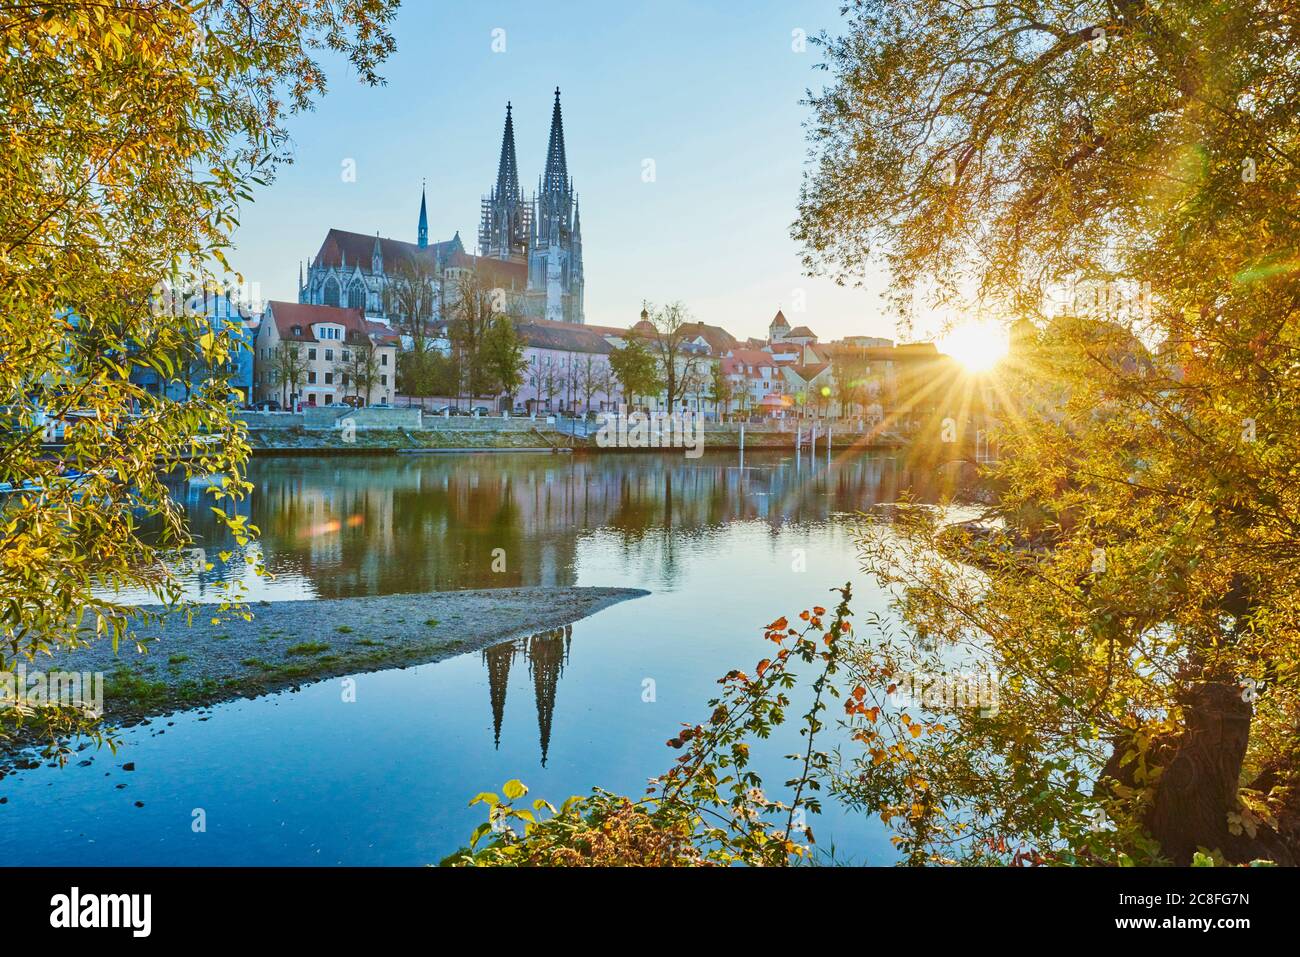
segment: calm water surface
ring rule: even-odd
[[[256,490],[245,507],[262,533],[260,547],[274,581],[249,580],[253,599],[296,600],[516,585],[635,586],[653,593],[610,608],[558,632],[529,636],[439,663],[357,676],[356,702],[342,703],[337,679],[298,690],[176,715],[125,731],[118,753],[85,751],[68,767],[21,771],[0,780],[0,845],[8,864],[425,864],[457,848],[484,816],[467,800],[516,776],[553,803],[596,786],[636,794],[678,754],[663,745],[682,721],[701,721],[720,675],[763,658],[762,625],[815,604],[832,605],[831,587],[852,580],[857,615],[882,607],[882,597],[858,570],[851,536],[855,514],[913,484],[903,465],[887,455],[853,454],[828,463],[787,455],[712,453],[692,462],[679,455],[468,455],[259,458],[250,469]],[[820,846],[859,864],[892,863],[888,833],[866,816],[843,814],[828,800],[824,815],[811,819]],[[798,732],[788,727],[754,752],[773,795],[790,773],[781,756],[797,749]],[[225,547],[196,488],[183,489],[210,550]],[[195,595],[213,595],[212,582],[247,567],[239,556],[190,584]],[[493,549],[505,548],[507,572],[492,572]],[[191,828],[200,808],[207,831]],[[648,678],[656,700],[642,700]]]

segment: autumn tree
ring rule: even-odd
[[[378,384],[381,371],[379,354],[367,335],[351,331],[348,336],[346,348],[341,350],[335,365],[336,374],[340,376],[345,395],[349,394],[359,399],[362,405],[370,405],[373,389]]]
[[[596,355],[589,353],[585,353],[581,361],[576,365],[577,393],[582,399],[584,412],[590,412],[594,397],[606,390],[607,386],[606,364],[598,361]]]
[[[714,404],[720,420],[729,414],[734,392],[731,381],[723,370],[720,362],[711,363],[709,394],[709,398]]]
[[[515,394],[523,383],[527,366],[524,356],[524,343],[517,333],[510,317],[506,315],[497,315],[484,336],[481,348],[481,362],[483,370],[483,380],[488,391],[495,393],[504,393],[512,408]]]
[[[621,386],[628,404],[633,405],[637,397],[653,396],[659,391],[661,380],[654,355],[640,338],[633,337],[629,339],[623,347],[615,349],[610,355],[609,364],[612,373]]]
[[[291,401],[300,394],[300,390],[307,377],[307,362],[301,345],[295,342],[281,341],[272,350],[269,373],[272,384],[280,388],[283,407],[288,408]]]
[[[1300,205],[1300,80],[1294,60],[1300,23],[1286,5],[1112,1],[850,3],[843,35],[821,37],[830,83],[812,98],[812,164],[793,232],[804,243],[808,267],[847,280],[883,263],[902,302],[918,294],[998,312],[1019,328],[1018,345],[998,380],[1001,462],[987,475],[1003,530],[950,528],[933,513],[905,509],[892,529],[866,529],[863,560],[892,590],[913,636],[966,647],[1001,677],[998,709],[959,709],[927,754],[930,787],[917,819],[965,816],[980,840],[954,843],[945,853],[999,857],[1010,844],[1055,861],[1190,861],[1198,850],[1230,860],[1300,861],[1300,709],[1295,688],[1300,677],[1300,488],[1293,463],[1300,460],[1300,275],[1293,266]],[[957,418],[972,385],[955,382],[937,398],[944,418]],[[871,794],[869,761],[857,796],[893,806],[883,790]],[[942,857],[930,829],[918,844]]]
[[[0,505],[1,668],[80,641],[77,630],[121,640],[141,611],[118,598],[123,589],[141,588],[163,605],[175,605],[183,593],[168,557],[191,543],[183,511],[169,496],[156,463],[181,462],[185,471],[226,476],[209,488],[240,543],[252,533],[245,519],[224,506],[245,489],[241,470],[249,452],[243,428],[231,419],[228,390],[203,384],[183,403],[156,396],[131,381],[132,368],[148,367],[169,379],[184,343],[197,341],[210,366],[218,369],[234,350],[234,331],[166,306],[162,283],[189,290],[214,270],[234,274],[226,259],[241,203],[290,156],[286,122],[325,91],[319,52],[342,53],[365,83],[380,83],[377,68],[394,47],[387,29],[397,4],[388,0],[310,0],[292,5],[270,0],[107,4],[70,0],[56,4],[12,3],[0,8],[0,111],[4,116],[0,168],[0,400],[15,418],[15,427],[0,434],[0,482],[38,486],[39,494],[8,495]],[[75,413],[79,422],[57,458],[40,449],[41,420]],[[5,724],[20,712],[4,709]]]
[[[397,360],[401,391],[408,396],[438,395],[445,383],[447,373],[446,364],[436,346],[434,320],[439,303],[439,285],[432,268],[426,261],[412,257],[401,260],[393,267],[387,290],[388,308],[403,345]]]
[[[648,317],[648,328],[641,334],[646,346],[658,364],[660,385],[666,396],[666,406],[669,411],[675,411],[689,392],[699,384],[699,372],[696,355],[691,349],[691,343],[699,328],[684,305],[678,301],[659,307],[645,303],[644,312]]]
[[[484,349],[499,314],[505,313],[507,303],[505,291],[492,285],[487,277],[475,271],[467,271],[456,278],[453,300],[449,310],[450,316],[448,332],[453,348],[459,356],[464,380],[463,387],[471,398],[489,394],[493,390],[492,371]]]

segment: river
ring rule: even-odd
[[[249,471],[255,490],[244,507],[261,531],[259,547],[272,581],[250,577],[241,553],[187,583],[194,596],[213,598],[215,581],[238,574],[254,600],[294,600],[517,585],[603,585],[647,588],[652,595],[613,606],[558,633],[531,636],[431,665],[360,675],[354,702],[342,702],[337,680],[175,715],[125,730],[118,753],[83,751],[66,766],[21,770],[0,781],[0,845],[9,863],[39,865],[414,865],[434,862],[461,845],[485,812],[466,806],[472,795],[517,777],[553,804],[596,785],[635,795],[678,754],[664,746],[682,721],[702,721],[720,675],[764,657],[763,625],[816,604],[833,605],[832,586],[852,581],[857,615],[883,608],[883,597],[857,567],[852,531],[858,511],[893,500],[911,483],[903,465],[890,455],[838,452],[835,462],[783,454],[707,453],[695,461],[678,454],[537,455],[531,454],[258,458]],[[820,848],[854,864],[893,863],[888,835],[875,817],[846,814],[831,801],[811,822]],[[754,752],[772,795],[778,795],[798,733],[788,726]],[[230,544],[220,537],[197,487],[181,488],[209,556]]]

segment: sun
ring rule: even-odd
[[[959,361],[968,371],[977,372],[989,370],[1007,355],[1008,348],[1008,331],[998,323],[986,321],[969,321],[961,324],[951,329],[940,338],[938,344],[940,351]]]

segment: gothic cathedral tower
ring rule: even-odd
[[[508,102],[496,183],[489,194],[482,199],[479,238],[480,256],[523,264],[526,260],[531,210],[523,199],[519,184],[511,106]]]
[[[545,170],[533,205],[527,245],[528,275],[525,308],[530,317],[583,324],[583,277],[580,214],[572,181],[568,175],[560,101],[560,90],[556,88]]]

